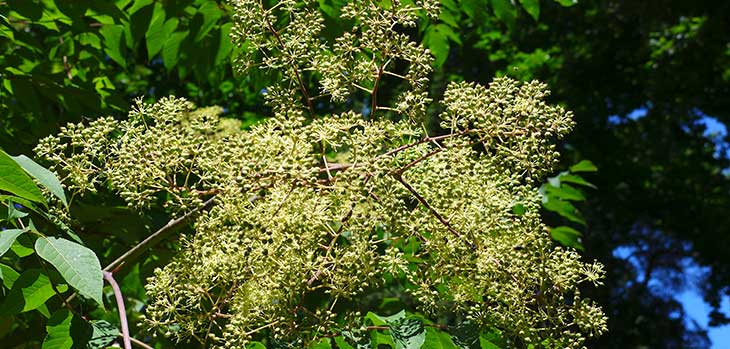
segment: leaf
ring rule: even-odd
[[[126,61],[122,53],[122,35],[124,30],[124,26],[120,24],[114,25],[103,25],[99,31],[104,39],[105,52],[110,58],[121,66],[126,68]]]
[[[332,347],[329,338],[322,338],[321,340],[310,347],[308,348],[313,349],[331,349]]]
[[[220,29],[220,38],[219,47],[214,59],[214,63],[216,66],[221,64],[229,55],[233,48],[233,44],[230,38],[230,32],[232,28],[232,23],[227,23],[222,25]]]
[[[251,342],[246,345],[246,349],[266,349],[266,347],[263,343],[259,342]]]
[[[468,349],[479,348],[479,341],[480,331],[478,327],[472,323],[468,321],[466,321],[450,329],[451,337],[456,346],[461,349]]]
[[[147,51],[148,53],[148,59],[152,59],[163,47],[168,37],[169,33],[166,32],[165,18],[166,14],[163,5],[159,2],[155,3],[151,21],[145,34]],[[174,27],[170,32],[174,31]],[[173,24],[176,26],[176,22]]]
[[[0,308],[0,314],[5,315],[11,315],[21,313],[35,309],[43,305],[49,299],[55,295],[55,292],[48,277],[42,273],[40,269],[29,269],[22,273],[15,281],[7,297]],[[64,292],[68,289],[66,285],[57,285],[58,292]]]
[[[90,323],[93,331],[91,337],[87,343],[87,348],[92,349],[99,349],[107,347],[110,344],[117,338],[119,334],[119,330],[115,326],[108,322],[103,320],[92,320]]]
[[[45,205],[47,204],[40,190],[37,186],[24,170],[6,153],[0,149],[0,190],[6,191],[25,199]]]
[[[79,293],[94,300],[103,307],[102,297],[103,277],[101,267],[98,259],[92,250],[74,242],[60,238],[48,237],[41,237],[36,240],[35,249],[39,256],[53,265],[70,285],[79,291]]]
[[[182,42],[188,35],[190,31],[184,31],[182,32],[174,32],[168,37],[162,50],[162,55],[164,67],[168,70],[172,70],[176,65],[179,59],[180,54],[179,50]]]
[[[46,327],[47,334],[41,348],[43,349],[100,348],[90,345],[90,341],[96,332],[95,328],[84,320],[76,316],[67,309],[63,308],[55,311],[47,322]]]
[[[6,230],[0,231],[0,257],[4,255],[12,245],[15,241],[18,236],[26,231],[19,229],[10,229]]]
[[[15,282],[20,275],[20,274],[11,267],[4,264],[0,264],[0,278],[2,281],[4,286],[9,289],[13,289],[12,288]]]
[[[34,178],[43,186],[51,192],[55,196],[66,206],[68,207],[67,200],[62,185],[54,173],[43,167],[24,155],[20,155],[15,157],[12,157],[28,174]]]
[[[202,23],[199,28],[195,36],[194,41],[197,42],[204,38],[213,27],[219,18],[223,17],[223,13],[218,6],[217,2],[213,1],[208,1],[203,3],[197,11],[196,18],[198,15],[202,16]]]
[[[550,197],[564,200],[577,201],[584,201],[585,197],[581,191],[567,184],[563,184],[559,187],[555,187],[551,185],[544,185],[541,189],[541,194],[546,195],[550,198]]]
[[[513,28],[515,23],[517,12],[516,14],[516,9],[513,5],[510,0],[491,0],[492,6],[495,14],[500,20],[506,24],[509,29]]]
[[[589,187],[595,189],[596,189],[596,186],[586,181],[581,177],[576,175],[566,174],[560,176],[560,180],[563,182],[567,182],[576,184]]]
[[[578,2],[578,0],[553,0],[556,2],[565,7],[570,7],[576,5]]]
[[[423,44],[428,48],[435,59],[433,63],[435,67],[441,67],[446,61],[449,54],[450,46],[447,35],[440,30],[438,26],[431,25],[426,30],[423,40]]]
[[[539,19],[540,11],[540,4],[539,0],[520,0],[520,2],[527,13],[536,21]]]
[[[512,211],[515,215],[520,216],[524,215],[526,213],[526,209],[524,205],[522,204],[517,204],[512,207]]]
[[[421,320],[413,318],[406,319],[400,319],[394,322],[389,322],[391,335],[396,346],[396,349],[417,349],[421,347],[425,341],[426,334],[423,322]]]
[[[548,210],[556,213],[563,217],[580,224],[585,225],[586,223],[578,211],[570,202],[557,199],[553,199],[543,203],[543,207]]]
[[[581,240],[582,233],[570,227],[566,226],[558,226],[560,227],[549,228],[550,236],[555,240],[559,242],[563,245],[568,247],[572,247],[582,251],[585,249],[582,245]]]
[[[598,170],[597,168],[591,161],[587,160],[583,160],[570,167],[570,171],[573,172],[595,172]]]
[[[71,335],[71,327],[73,318],[73,314],[69,310],[64,308],[54,312],[51,317],[47,322],[46,327],[47,334],[42,344],[42,349],[71,349],[74,345],[74,341]]]
[[[426,328],[426,338],[424,343],[421,349],[454,349],[458,348],[454,342],[451,339],[450,335],[447,333],[436,329],[432,327]]]

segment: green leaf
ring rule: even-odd
[[[471,349],[479,347],[479,343],[480,331],[478,327],[472,323],[467,321],[455,326],[450,328],[450,332],[452,336],[452,339],[458,348],[463,349]]]
[[[163,47],[170,34],[173,32],[177,25],[177,19],[173,18],[167,23],[165,22],[166,16],[165,10],[163,6],[160,2],[155,3],[151,21],[145,34],[147,51],[149,59],[153,58]]]
[[[570,167],[570,171],[573,172],[595,172],[598,170],[597,168],[591,161],[587,160],[583,160]]]
[[[182,42],[188,35],[190,31],[185,31],[181,32],[174,32],[168,37],[162,50],[163,63],[166,69],[171,70],[176,66],[179,59],[180,54],[179,50]]]
[[[79,293],[94,300],[103,307],[102,296],[103,279],[102,270],[98,259],[92,250],[74,242],[60,238],[48,237],[41,237],[36,240],[35,249],[39,256],[53,265],[70,285],[79,291]]]
[[[0,314],[5,315],[17,314],[35,309],[41,306],[55,294],[50,281],[48,277],[42,273],[40,269],[29,269],[22,273],[15,281],[7,297],[0,308]],[[66,285],[57,285],[58,292],[64,292],[68,289]]]
[[[42,349],[60,349],[93,348],[99,348],[90,345],[90,341],[96,332],[95,328],[84,320],[76,316],[67,309],[63,308],[55,311],[47,322],[46,327],[47,335],[42,345]]]
[[[517,204],[512,207],[512,212],[516,215],[521,216],[525,214],[526,213],[526,209],[524,205],[522,204]]]
[[[509,29],[513,28],[514,26],[517,14],[516,8],[515,8],[510,0],[491,0],[492,6],[495,14],[500,20],[506,24]]]
[[[596,189],[596,186],[586,181],[581,177],[576,175],[566,174],[560,176],[560,180],[563,182],[567,182],[576,184]]]
[[[439,26],[435,25],[431,25],[426,30],[423,40],[423,44],[428,48],[435,59],[433,63],[435,67],[441,67],[446,61],[449,54],[450,46],[447,34],[439,29]],[[448,27],[443,25],[441,26]]]
[[[218,6],[217,2],[213,1],[204,2],[198,10],[196,16],[202,16],[202,23],[199,28],[195,36],[194,41],[197,42],[204,38],[213,27],[219,18],[223,17],[223,12]]]
[[[539,0],[520,0],[520,2],[527,13],[536,21],[539,19],[540,11],[540,4]]]
[[[259,342],[251,342],[246,345],[246,349],[266,349],[266,347],[263,343]]]
[[[396,346],[396,349],[420,349],[426,338],[426,333],[423,322],[421,320],[413,318],[408,318],[406,319],[401,319],[389,323],[391,335]]]
[[[454,349],[458,348],[455,343],[451,340],[451,336],[447,333],[436,329],[432,327],[426,328],[426,338],[424,343],[421,349]]]
[[[479,337],[480,349],[500,349],[500,346],[497,345],[484,335],[483,335]]]
[[[555,187],[551,185],[544,185],[541,189],[541,194],[546,195],[549,197],[556,198],[564,200],[579,201],[584,201],[585,197],[581,191],[567,184],[563,184],[559,187]]]
[[[576,5],[578,2],[578,0],[553,0],[556,2],[565,7],[570,7]]]
[[[115,25],[103,25],[99,31],[104,39],[105,52],[110,58],[121,66],[126,68],[127,64],[122,52],[122,35],[124,31],[124,26],[120,24]]]
[[[568,247],[572,247],[582,251],[584,250],[584,247],[582,246],[581,239],[582,234],[578,231],[570,227],[566,226],[560,226],[549,229],[551,237],[555,240],[559,242],[563,245]]]
[[[47,204],[40,190],[37,186],[24,170],[6,153],[0,149],[0,190],[6,191],[25,199],[45,205]]]
[[[87,343],[87,349],[99,349],[107,347],[110,344],[117,338],[119,334],[119,330],[115,326],[108,322],[103,320],[92,320],[90,323],[93,331],[91,337]]]
[[[43,167],[24,155],[19,155],[21,156],[12,157],[28,174],[34,178],[43,186],[51,192],[55,196],[60,199],[65,206],[68,206],[67,200],[62,185],[54,173]]]
[[[18,257],[22,258],[30,255],[34,253],[33,245],[34,241],[30,234],[25,234],[17,237],[15,241],[12,245],[11,249]]]
[[[13,285],[20,275],[20,274],[11,267],[4,264],[0,264],[0,278],[2,281],[4,286],[9,289],[12,289]]]
[[[42,344],[42,349],[71,349],[74,345],[74,341],[71,335],[71,327],[73,319],[73,315],[69,310],[64,308],[54,312],[51,317],[47,322],[46,327],[47,334]]]
[[[15,241],[18,236],[26,231],[19,229],[10,229],[8,230],[0,231],[0,257],[4,255],[12,245]]]
[[[331,349],[332,347],[331,343],[329,338],[322,338],[322,339],[310,347],[308,348],[313,349]]]
[[[233,48],[233,44],[230,38],[230,32],[232,28],[233,23],[227,23],[222,25],[220,29],[220,34],[219,47],[214,59],[214,63],[216,66],[221,64],[229,55]]]
[[[556,213],[565,218],[569,220],[580,224],[585,225],[586,223],[578,211],[570,202],[557,199],[553,199],[543,203],[543,207],[548,210]]]

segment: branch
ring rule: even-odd
[[[115,272],[125,264],[135,260],[146,251],[157,244],[162,240],[185,224],[199,212],[206,209],[210,208],[214,203],[216,196],[214,196],[203,203],[200,207],[196,208],[182,216],[176,219],[169,221],[166,225],[162,227],[112,262],[103,269],[105,271]]]
[[[111,272],[105,271],[104,270],[103,275],[104,279],[110,284],[113,290],[115,296],[122,329],[122,333],[124,345],[124,349],[131,349],[131,344],[126,313],[126,309],[124,303],[123,297],[120,289]]]

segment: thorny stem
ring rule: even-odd
[[[106,281],[110,284],[113,290],[116,301],[121,324],[123,340],[125,349],[131,349],[131,343],[126,314],[126,310],[122,294],[120,289],[111,272],[103,271],[103,276]]]

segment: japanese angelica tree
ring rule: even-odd
[[[242,53],[236,60],[241,71],[260,68],[278,77],[279,83],[264,90],[272,116],[243,132],[236,121],[219,117],[220,107],[198,108],[182,98],[169,97],[152,104],[137,103],[125,121],[104,117],[84,125],[71,123],[57,135],[44,139],[36,149],[76,194],[110,189],[140,211],[162,202],[172,215],[187,212],[213,198],[215,205],[196,219],[193,233],[182,237],[182,251],[168,264],[158,269],[147,285],[146,325],[176,340],[195,339],[214,348],[242,348],[253,341],[329,346],[330,337],[352,342],[384,329],[365,317],[367,298],[396,294],[406,305],[418,332],[425,325],[448,332],[466,325],[481,331],[496,331],[510,347],[582,348],[586,338],[606,332],[606,318],[600,308],[579,293],[580,283],[600,284],[604,269],[599,263],[584,263],[573,249],[555,247],[540,217],[540,197],[535,185],[553,169],[558,157],[554,143],[572,129],[571,113],[543,101],[548,94],[545,84],[497,78],[487,87],[465,82],[450,83],[442,100],[433,104],[428,92],[432,55],[409,36],[421,16],[438,16],[438,1],[351,1],[335,11],[343,27],[331,41],[324,40],[325,18],[315,1],[270,1],[236,0],[234,6],[232,38]],[[429,134],[424,122],[430,105],[440,106],[440,134]]]

